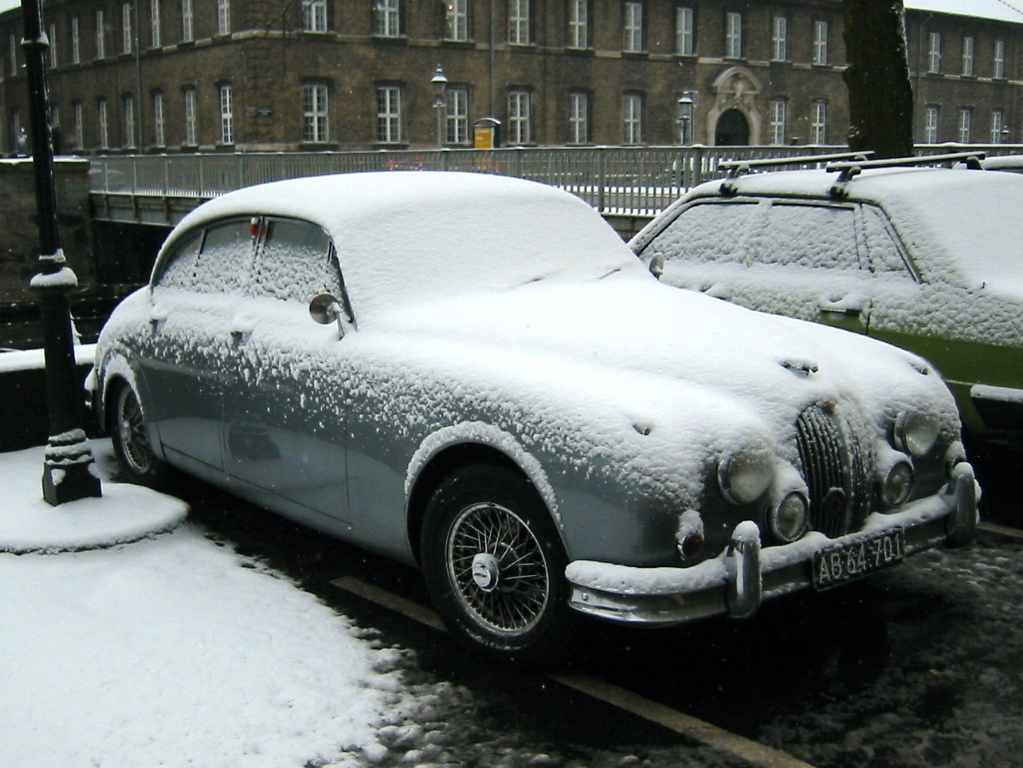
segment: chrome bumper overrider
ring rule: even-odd
[[[848,544],[890,530],[903,529],[907,556],[942,543],[952,546],[962,546],[972,541],[978,519],[977,508],[978,492],[972,467],[965,462],[955,467],[950,480],[940,494],[910,502],[896,512],[871,514],[860,531],[833,539],[813,531],[792,544],[761,548],[758,527],[751,521],[742,522],[734,529],[730,546],[720,556],[687,568],[662,567],[644,568],[580,560],[570,563],[565,573],[572,587],[570,606],[583,613],[624,623],[664,625],[720,614],[741,618],[754,615],[763,600],[812,586],[811,562],[815,551]]]

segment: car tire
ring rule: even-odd
[[[522,473],[493,464],[471,465],[452,474],[438,486],[428,502],[422,535],[422,563],[427,589],[446,626],[457,637],[492,658],[513,666],[532,668],[553,662],[569,639],[576,619],[568,605],[567,558],[546,505]]]
[[[115,387],[108,401],[112,406],[108,418],[108,427],[112,440],[115,455],[124,476],[129,482],[154,488],[159,487],[166,475],[166,464],[155,455],[150,441],[144,413],[139,397],[133,387],[125,382]]]

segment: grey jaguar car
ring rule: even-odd
[[[129,479],[154,484],[169,464],[309,526],[421,568],[432,600],[453,633],[494,657],[518,663],[540,663],[567,640],[580,614],[639,625],[666,625],[718,614],[747,618],[768,598],[802,589],[828,589],[897,563],[932,545],[968,543],[976,522],[977,485],[962,448],[954,401],[925,360],[882,343],[796,320],[769,316],[660,284],[596,212],[569,193],[526,181],[469,173],[392,172],[297,179],[242,189],[202,205],[175,228],[159,255],[149,284],[122,302],[102,331],[89,384],[92,402]]]

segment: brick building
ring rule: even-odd
[[[472,145],[474,122],[489,117],[499,121],[503,145],[844,144],[848,121],[842,3],[834,0],[44,0],[44,25],[49,37],[49,93],[58,152],[73,153],[405,148]],[[1023,14],[998,0],[907,0],[906,20],[918,142],[1023,143],[1023,106],[1020,101]],[[19,8],[0,14],[0,143],[3,154],[15,154],[28,119]]]

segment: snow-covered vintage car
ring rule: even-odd
[[[153,483],[168,463],[310,526],[422,568],[430,596],[454,633],[506,661],[537,662],[569,635],[578,613],[638,624],[669,624],[716,614],[750,616],[765,598],[804,588],[825,589],[900,561],[928,546],[968,542],[976,522],[976,483],[963,452],[954,402],[926,362],[894,347],[816,325],[754,312],[659,283],[596,212],[568,193],[523,180],[464,173],[394,172],[295,179],[239,190],[200,206],[175,228],[158,257],[150,283],[120,304],[101,333],[90,383],[93,403],[130,478]]]

